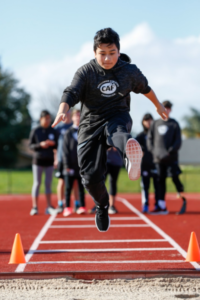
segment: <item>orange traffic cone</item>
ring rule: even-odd
[[[186,261],[191,262],[199,262],[200,260],[200,251],[196,235],[193,231],[191,234],[191,235],[189,243],[188,250],[187,254]]]
[[[17,264],[26,263],[24,252],[21,240],[20,234],[17,233],[15,236],[14,242],[13,245],[10,259],[9,264]]]

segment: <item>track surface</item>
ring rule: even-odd
[[[118,196],[116,204],[119,213],[111,217],[111,226],[108,232],[104,233],[97,232],[94,222],[94,215],[85,215],[79,216],[75,214],[65,219],[62,215],[50,216],[44,216],[45,204],[44,196],[41,196],[39,204],[40,215],[36,216],[30,217],[29,213],[31,206],[31,200],[30,195],[24,195],[0,196],[0,204],[1,208],[0,213],[1,220],[0,237],[0,272],[33,272],[62,271],[104,271],[153,270],[191,270],[200,269],[200,265],[196,263],[192,264],[184,262],[191,231],[195,231],[198,239],[200,243],[200,228],[199,224],[200,206],[200,196],[197,194],[187,194],[188,204],[187,213],[179,216],[175,214],[180,209],[181,201],[176,199],[175,195],[169,194],[167,198],[167,204],[170,212],[169,215],[161,216],[142,215],[140,212],[141,206],[140,194],[125,194]],[[24,265],[9,265],[8,263],[15,233],[19,232],[21,236],[28,264]],[[86,204],[90,209],[93,205],[91,198],[87,195]],[[54,195],[53,202],[56,206],[56,198]],[[153,197],[151,197],[152,207],[153,209]]]

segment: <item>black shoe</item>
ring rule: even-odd
[[[182,206],[180,210],[177,214],[180,215],[185,213],[186,212],[187,202],[186,198],[185,197],[181,197],[183,201],[183,202]]]
[[[166,209],[162,209],[158,206],[156,206],[154,210],[149,213],[152,215],[165,215],[169,213],[167,209],[165,208]]]
[[[105,232],[109,229],[110,223],[110,219],[108,215],[108,205],[104,208],[100,208],[98,205],[96,208],[96,212],[95,221],[97,229],[101,232]]]

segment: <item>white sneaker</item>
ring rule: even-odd
[[[128,172],[128,175],[129,179],[134,181],[135,180],[139,179],[139,178],[141,174],[141,162],[143,154],[142,151],[140,144],[135,140],[135,139],[131,138],[127,141],[126,148],[126,153],[125,164],[126,162],[125,166]]]
[[[77,214],[85,214],[86,212],[86,208],[84,207],[79,207],[76,211]]]
[[[30,214],[31,216],[36,215],[38,215],[38,211],[37,207],[33,207],[30,212]]]

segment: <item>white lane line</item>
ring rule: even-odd
[[[112,248],[94,249],[57,249],[45,250],[47,249],[41,250],[34,250],[33,249],[32,254],[37,253],[49,253],[66,252],[104,252],[127,251],[173,251],[175,250],[176,252],[176,249],[171,247],[166,247],[168,248]]]
[[[80,228],[78,229],[87,228],[96,228],[96,225],[53,225],[49,227],[52,228]],[[146,224],[113,224],[115,225],[111,225],[109,226],[115,228],[130,227],[150,227],[150,225]]]
[[[31,258],[33,254],[32,250],[33,251],[37,249],[40,243],[40,242],[46,233],[50,226],[54,220],[56,216],[57,215],[53,215],[49,217],[49,218],[43,227],[34,241],[25,257],[27,264]],[[16,272],[23,272],[26,266],[26,264],[19,264],[15,271]]]
[[[183,260],[144,260],[126,261],[101,261],[97,260],[99,261],[40,261],[28,262],[28,264],[135,264],[146,263],[144,264],[151,263],[185,263],[185,261]]]
[[[187,254],[185,250],[180,247],[174,240],[161,229],[151,221],[143,214],[138,210],[131,204],[125,199],[118,197],[118,199],[117,200],[121,202],[133,212],[137,215],[145,222],[150,226],[160,235],[172,245],[184,258],[186,258]],[[190,264],[192,264],[195,269],[200,270],[200,266],[198,263],[194,262],[190,262]]]
[[[141,242],[168,242],[167,240],[163,239],[129,239],[125,240],[67,240],[49,241],[40,241],[40,244],[71,244],[94,243],[124,243]]]
[[[91,217],[79,218],[71,218],[65,217],[67,218],[57,218],[53,221],[65,221],[63,222],[72,221],[94,221],[95,219],[95,217]],[[110,217],[112,222],[112,220],[140,220],[140,217]]]

